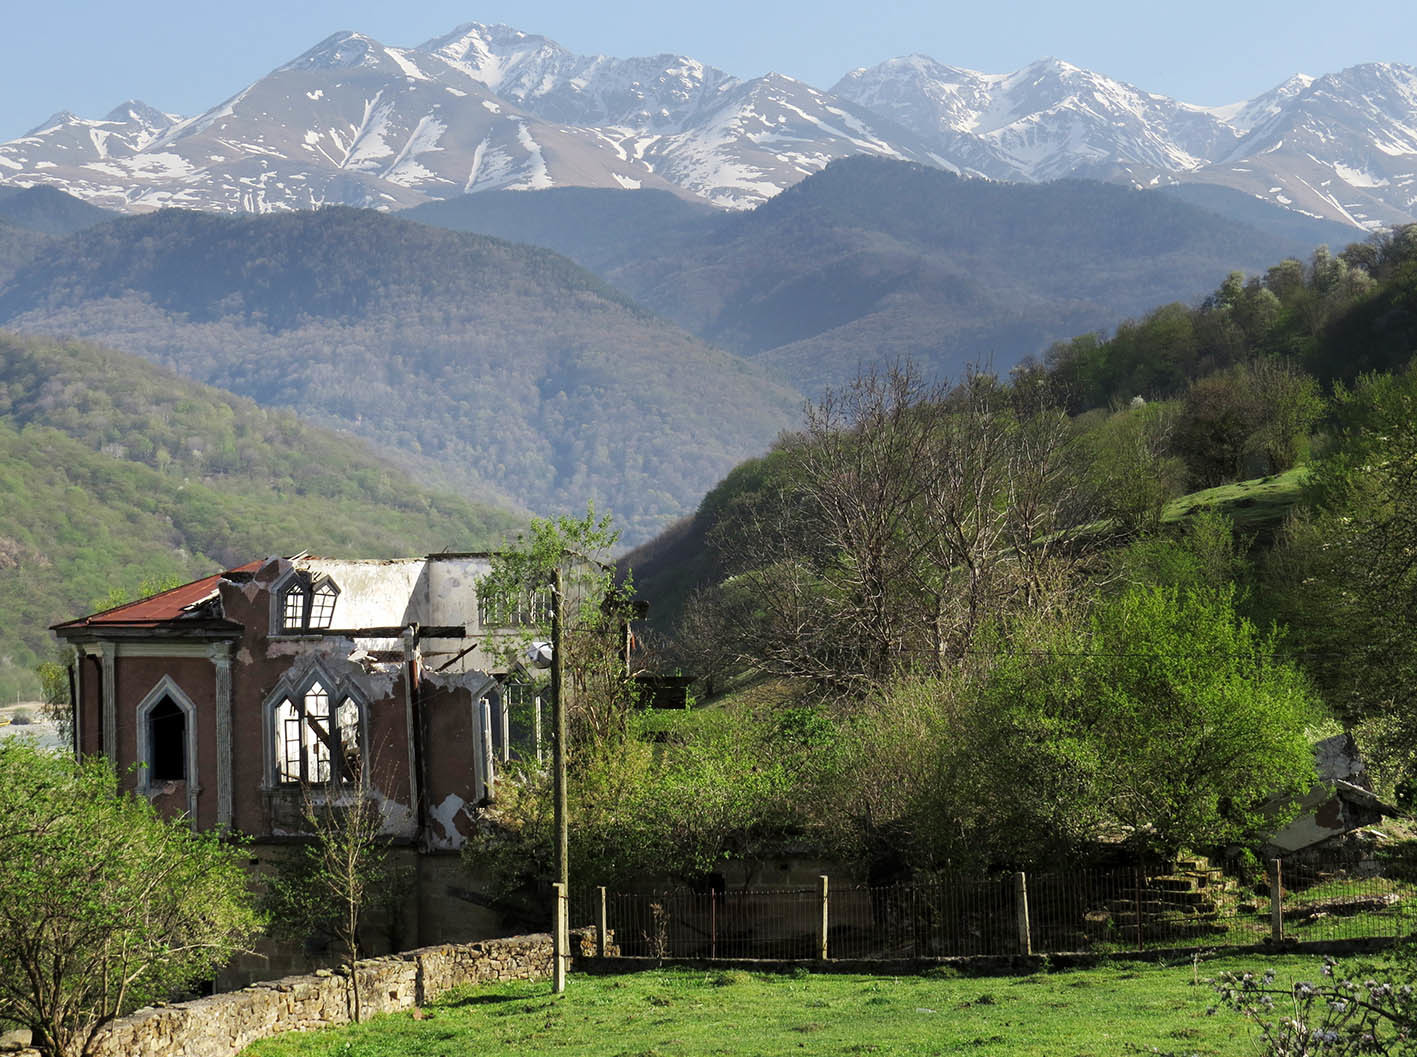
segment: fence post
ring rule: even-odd
[[[1277,858],[1270,861],[1271,933],[1272,942],[1279,943],[1283,941],[1282,890],[1282,873],[1281,860]]]
[[[1135,870],[1134,904],[1137,939],[1137,950],[1144,950],[1143,896],[1146,892],[1146,878],[1142,867],[1138,866]]]
[[[1016,899],[1016,909],[1019,953],[1026,956],[1031,955],[1031,935],[1027,891],[1026,874],[1021,871],[1015,874],[1014,883]]]
[[[597,956],[602,959],[606,957],[608,939],[607,888],[601,885],[598,889],[599,901],[599,910],[597,944]]]
[[[829,916],[829,876],[819,874],[818,885],[819,916],[817,954],[818,958],[825,961],[829,957],[828,944]]]
[[[717,890],[710,886],[709,892],[710,898],[710,949],[709,956],[711,960],[717,958]]]
[[[552,927],[553,962],[553,994],[565,993],[566,985],[566,969],[569,958],[568,905],[568,892],[565,884],[557,882],[553,884],[554,898],[554,907]]]
[[[533,722],[534,726],[533,737],[535,745],[535,757],[538,764],[543,761],[542,710],[542,697],[538,693],[534,698],[534,717]]]
[[[502,740],[501,753],[501,761],[505,764],[510,762],[511,756],[510,750],[511,746],[510,709],[507,690],[504,688],[499,695],[499,723]]]

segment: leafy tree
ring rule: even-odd
[[[897,683],[868,705],[854,723],[853,749],[841,777],[860,813],[845,813],[834,831],[857,854],[883,843],[918,868],[1022,864],[1080,855],[1096,840],[1125,835],[1140,849],[1161,854],[1244,841],[1276,822],[1258,809],[1271,797],[1304,792],[1313,781],[1313,759],[1302,731],[1319,705],[1299,670],[1276,657],[1274,640],[1235,614],[1230,590],[1133,586],[1098,601],[1089,615],[1058,620],[1031,615],[1013,620],[978,651],[965,669]]]
[[[163,821],[146,801],[118,791],[115,775],[106,761],[92,759],[79,762],[41,752],[23,739],[0,741],[0,1018],[26,1025],[44,1057],[87,1057],[104,1025],[139,1006],[180,993],[206,978],[242,947],[258,928],[237,849],[211,834],[192,834],[187,820]]]
[[[1266,564],[1266,587],[1276,615],[1290,626],[1293,649],[1314,675],[1331,706],[1348,724],[1369,724],[1369,749],[1381,751],[1395,768],[1410,771],[1417,752],[1417,631],[1417,519],[1417,370],[1411,367],[1399,374],[1363,376],[1352,388],[1338,386],[1333,401],[1338,426],[1331,451],[1310,465],[1310,510],[1287,525],[1284,539]]]
[[[560,604],[562,686],[573,746],[578,742],[595,744],[623,737],[632,700],[632,675],[627,654],[628,622],[635,611],[633,585],[629,578],[619,579],[608,557],[619,538],[610,516],[598,517],[591,506],[583,518],[532,519],[529,532],[493,556],[489,573],[477,585],[483,602],[519,614],[488,646],[501,654],[509,671],[527,667],[528,655],[548,636],[552,604]],[[561,599],[552,597],[552,581],[560,571]]]
[[[1301,671],[1276,657],[1276,642],[1234,613],[1233,590],[1135,587],[1102,601],[1077,637],[1070,636],[1038,654],[1008,656],[990,677],[990,691],[1030,721],[1032,747],[1067,764],[1063,770],[1098,768],[1091,778],[1112,821],[1145,847],[1172,854],[1184,846],[1210,846],[1243,841],[1274,822],[1259,810],[1269,797],[1302,794],[1313,781],[1313,760],[1302,731],[1320,707]]]
[[[1325,408],[1315,381],[1290,363],[1273,358],[1240,364],[1194,381],[1185,395],[1177,427],[1176,446],[1199,486],[1206,487],[1244,478],[1281,472],[1292,467],[1307,449],[1308,435]]]
[[[1184,464],[1172,453],[1177,415],[1174,403],[1139,401],[1128,407],[1108,414],[1092,412],[1077,423],[1081,433],[1080,445],[1087,454],[1088,501],[1095,517],[1110,519],[1129,534],[1155,532],[1166,503],[1181,491],[1186,474]]]

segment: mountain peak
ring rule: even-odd
[[[104,121],[113,122],[134,123],[148,129],[155,130],[167,128],[181,119],[177,116],[165,113],[139,100],[129,99],[114,108],[104,117]]]
[[[419,53],[434,55],[482,81],[494,90],[507,76],[509,71],[525,62],[530,55],[545,61],[566,60],[573,58],[572,53],[546,37],[527,33],[509,25],[468,22],[443,35],[426,41],[413,50]]]
[[[30,137],[44,134],[62,126],[76,124],[84,121],[70,110],[62,110],[56,112],[34,127],[26,131],[23,137]]]
[[[850,71],[826,92],[780,73],[741,79],[678,52],[621,58],[573,53],[551,39],[504,24],[468,21],[413,48],[392,48],[353,30],[333,33],[294,60],[193,119],[178,120],[138,101],[127,101],[98,122],[61,112],[20,140],[0,145],[0,183],[48,183],[117,209],[140,210],[166,205],[255,212],[343,203],[390,209],[486,189],[566,186],[673,189],[718,205],[750,209],[834,159],[861,153],[908,159],[990,179],[1034,181],[1083,176],[1146,187],[1182,177],[1226,185],[1289,207],[1367,226],[1407,222],[1417,214],[1417,69],[1376,61],[1314,79],[1300,74],[1254,99],[1218,108],[1187,104],[1048,55],[1007,73],[947,65],[919,51]]]
[[[383,46],[366,35],[350,30],[342,30],[332,34],[281,68],[287,70],[301,69],[308,70],[354,68],[376,64],[375,51],[383,51]]]

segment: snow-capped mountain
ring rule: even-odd
[[[965,170],[996,179],[1034,181],[1067,176],[1088,176],[1148,186],[1182,182],[1212,183],[1235,188],[1294,210],[1366,228],[1417,220],[1417,69],[1393,64],[1368,64],[1318,78],[1298,75],[1251,100],[1211,109],[1182,103],[1049,58],[1010,74],[994,75],[945,66],[923,56],[909,56],[848,73],[832,90],[835,94],[895,119]]]
[[[1376,63],[1317,78],[1298,76],[1255,98],[1219,108],[1194,106],[1049,58],[1007,74],[980,73],[914,54],[848,73],[828,93],[776,73],[744,80],[680,54],[625,59],[577,55],[548,39],[507,27],[469,23],[414,48],[393,48],[355,32],[339,32],[207,112],[182,120],[130,101],[98,121],[63,113],[0,148],[0,184],[51,184],[103,206],[134,211],[175,204],[204,209],[262,211],[337,202],[391,208],[483,190],[577,186],[661,188],[730,208],[751,208],[839,157],[863,153],[916,161],[993,179],[1033,181],[1080,175],[1146,186],[1180,182],[1220,183],[1302,212],[1368,227],[1417,219],[1417,69]]]
[[[358,33],[337,33],[209,111],[182,121],[128,104],[100,123],[61,114],[36,131],[0,146],[0,183],[48,183],[106,207],[131,210],[173,205],[205,209],[256,211],[303,208],[334,202],[390,208],[492,188],[531,189],[563,185],[668,189],[728,207],[749,208],[837,158],[862,153],[941,164],[905,130],[793,79],[772,75],[745,82],[679,55],[623,60],[573,55],[551,42],[507,28],[471,24],[415,49],[391,48]]]
[[[1296,209],[1371,227],[1411,222],[1417,214],[1417,68],[1372,62],[1302,83],[1291,81],[1292,97],[1283,105],[1277,100],[1224,159],[1195,175],[1197,180],[1236,187]]]
[[[1132,87],[1055,59],[1044,59],[1011,74],[995,75],[946,66],[918,54],[849,73],[832,89],[833,93],[890,117],[923,137],[939,137],[939,147],[969,150],[967,169],[992,178],[1033,181],[1087,173],[1106,173],[1118,166],[1141,165],[1164,171],[1190,171],[1240,138],[1236,130],[1208,112]]]

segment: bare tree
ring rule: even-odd
[[[1045,604],[1082,553],[1087,515],[1075,436],[1065,413],[1037,386],[1004,383],[988,372],[972,371],[954,388],[926,383],[912,365],[864,374],[846,388],[807,407],[804,431],[782,441],[791,471],[775,489],[734,510],[713,536],[733,575],[715,591],[698,633],[724,635],[741,662],[773,674],[805,678],[823,685],[867,689],[908,670],[939,670],[965,656],[985,621],[1010,606]]]
[[[362,1020],[362,1002],[357,971],[361,951],[360,936],[369,902],[388,888],[399,889],[397,874],[388,861],[389,844],[384,834],[384,815],[376,798],[356,780],[352,788],[340,789],[332,785],[308,784],[302,786],[304,827],[308,840],[302,857],[284,867],[270,883],[267,906],[277,928],[284,933],[302,936],[329,930],[340,947],[342,965],[348,976],[350,1015],[355,1022]]]

